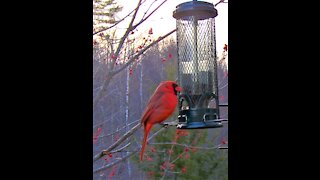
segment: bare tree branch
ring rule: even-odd
[[[223,3],[229,3],[224,1],[226,0],[221,0],[214,5],[216,7],[218,4]]]
[[[102,96],[103,98],[105,93],[105,90],[110,82],[112,78],[110,71],[106,76],[106,78],[102,84],[100,91],[98,92],[93,102],[93,109],[95,109],[95,108],[100,100],[101,100]]]
[[[114,162],[110,164],[108,164],[93,171],[93,173],[98,173],[103,170],[110,168],[119,163],[122,162],[136,153],[142,148],[140,146],[139,148],[133,151],[129,154],[125,156],[117,161]],[[151,136],[149,137],[147,141],[149,141],[165,129],[166,129],[164,125],[163,127],[162,127],[155,133]]]
[[[135,28],[145,21],[146,20],[156,11],[168,0],[165,0],[157,7],[145,18],[140,21],[140,22],[135,25],[134,24],[134,28]]]
[[[122,152],[122,150],[128,147],[130,147],[128,146],[132,144],[130,143],[129,143],[124,146],[116,150],[109,152],[113,154],[118,152]]]
[[[224,86],[220,87],[219,86],[219,90],[224,89],[222,88],[228,87],[228,81]]]
[[[100,136],[100,137],[109,136],[114,134],[120,131],[122,131],[120,130],[126,128],[126,125],[120,128],[118,128],[118,130],[110,134]],[[104,121],[94,126],[93,129],[94,129],[99,126],[100,126],[105,123],[109,121],[108,119],[108,121]],[[128,124],[128,126],[129,126],[135,123],[141,119],[138,119]],[[115,116],[114,114],[113,116]]]
[[[93,36],[97,34],[112,28],[119,24],[121,22],[132,14],[136,9],[134,9],[124,17],[118,21],[114,24],[104,29],[98,31],[94,33],[93,32]]]
[[[121,162],[122,162],[130,157],[139,151],[139,149],[136,149],[136,150],[127,155],[120,159],[116,161],[101,167],[93,171],[93,173],[98,173],[103,170],[110,168]]]
[[[194,148],[204,150],[208,150],[217,149],[221,146],[219,145],[212,147],[206,147],[192,146],[185,144],[175,143],[169,142],[165,142],[163,143],[150,143],[150,145],[174,145],[186,147],[190,148]]]
[[[219,147],[219,149],[228,149],[228,147]]]
[[[98,31],[92,34],[95,35],[101,32],[105,31],[114,27],[117,25],[132,14],[133,12],[137,10],[137,7],[130,12],[124,17],[116,22],[116,23],[104,29]],[[145,0],[139,5],[141,5],[147,1]]]
[[[129,24],[127,29],[125,33],[121,39],[119,43],[119,45],[115,54],[118,56],[119,53],[121,48],[122,48],[124,42],[128,35],[129,35],[130,31],[134,30],[136,28],[132,26],[137,14],[141,4],[141,0],[139,0],[139,1],[136,8],[130,23]]]
[[[129,137],[133,135],[133,133],[137,131],[142,125],[143,124],[139,123],[137,125],[132,128],[127,132],[113,144],[107,148],[108,149],[103,150],[99,153],[94,156],[93,161],[94,162],[98,160],[104,156],[109,154],[112,153],[111,151],[121,144],[123,142]],[[175,123],[169,123],[171,122],[161,125],[165,128],[167,128],[169,126],[174,126],[177,124]],[[151,139],[151,137],[150,138],[147,140]],[[153,134],[152,138],[153,137],[154,136]]]
[[[143,19],[148,12],[152,6],[157,0],[154,0],[145,12],[142,18]]]
[[[116,75],[117,74],[127,67],[132,63],[133,63],[136,58],[142,54],[151,47],[156,44],[160,41],[162,40],[176,31],[176,29],[175,29],[171,31],[170,32],[163,36],[158,38],[158,39],[147,46],[138,53],[132,57],[130,59],[127,63],[120,68],[116,70],[111,73],[112,75]]]
[[[162,37],[160,37],[155,41],[149,45],[147,46],[134,56],[123,66],[119,69],[115,71],[113,71],[116,61],[112,61],[114,62],[110,64],[110,70],[105,79],[102,85],[100,90],[93,101],[93,108],[94,110],[98,103],[104,95],[106,91],[106,89],[110,82],[113,76],[117,74],[130,65],[134,60],[148,49],[157,43],[171,34],[177,30],[173,30]],[[163,1],[160,5],[145,18],[143,19],[135,25],[133,27],[133,23],[136,17],[138,11],[141,4],[141,0],[139,0],[139,1],[136,8],[135,7],[135,11],[126,31],[120,40],[117,48],[114,54],[114,56],[118,57],[126,38],[128,37],[129,33],[137,27],[143,22],[151,16],[163,3],[167,1],[168,0]]]
[[[127,67],[132,63],[133,63],[136,58],[142,54],[151,47],[171,34],[177,30],[175,29],[173,30],[162,37],[160,37],[155,41],[147,46],[134,56],[130,58],[130,60],[124,65],[119,69],[115,71],[110,71],[107,76],[106,78],[107,78],[104,82],[101,89],[95,99],[93,103],[93,108],[95,108],[97,104],[103,96],[104,92],[112,77],[120,72]],[[113,69],[113,65],[112,63],[112,67]]]
[[[106,149],[102,151],[98,154],[94,156],[93,161],[94,162],[96,161],[105,155],[106,155],[110,154],[112,150],[118,146],[130,136],[142,126],[142,125],[143,124],[139,123],[131,129],[125,134],[120,138],[113,144]]]

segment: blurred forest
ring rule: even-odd
[[[111,28],[106,31],[100,32],[104,27],[101,22],[108,27],[116,23],[113,16],[122,9],[112,0],[98,1],[94,0],[95,8],[97,15],[94,24],[94,32],[96,32],[93,44],[93,97],[94,101],[93,118],[93,156],[110,146],[133,127],[140,123],[140,118],[148,100],[160,82],[166,80],[177,80],[177,43],[173,37],[169,36],[151,46],[147,46],[158,40],[153,35],[152,30],[138,34],[131,28],[123,37],[116,37],[116,31]],[[204,179],[217,180],[228,179],[228,150],[219,149],[218,146],[227,146],[228,138],[228,124],[226,123],[222,128],[194,130],[178,130],[174,127],[163,128],[159,125],[155,126],[149,135],[154,137],[149,141],[146,151],[146,157],[143,163],[139,162],[138,157],[140,151],[143,134],[142,128],[126,139],[115,151],[94,162],[93,168],[94,172],[93,179],[159,179]],[[226,60],[228,50],[224,49],[222,54],[218,54],[218,73],[220,104],[228,104],[228,72]],[[224,106],[221,110],[221,118],[228,118],[228,108]],[[172,121],[177,119],[177,112],[165,121]],[[108,15],[100,12],[98,8],[105,9],[109,7]],[[98,20],[100,16],[109,17]]]

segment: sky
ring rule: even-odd
[[[167,0],[152,16],[138,27],[138,32],[144,32],[151,28],[153,29],[154,37],[156,38],[165,34],[176,28],[176,20],[172,17],[173,12],[176,8],[176,6],[182,3],[191,1],[193,0]],[[215,19],[216,23],[216,34],[217,52],[218,56],[221,54],[224,46],[224,44],[228,44],[228,3],[221,3],[215,7],[218,11],[218,15]],[[117,15],[120,19],[126,15],[136,7],[138,0],[116,0],[119,4],[123,6],[123,10]],[[140,7],[137,19],[141,19],[143,15],[154,0],[146,0],[146,2]],[[150,13],[158,5],[164,1],[162,0],[158,0],[152,5]],[[208,0],[204,2],[207,2],[215,4],[220,0],[212,0],[210,1]],[[128,23],[121,23],[119,27],[124,29]],[[171,35],[176,39],[176,33]]]

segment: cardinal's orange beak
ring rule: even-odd
[[[175,88],[176,91],[181,92],[183,90],[182,87],[178,86]]]

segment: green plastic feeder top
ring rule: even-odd
[[[212,18],[216,17],[218,14],[217,10],[215,9],[213,4],[211,3],[199,1],[189,1],[191,2],[186,2],[178,5],[173,13],[173,17],[176,19],[184,19],[190,16],[194,16],[197,18],[195,19],[201,20],[205,19]]]

